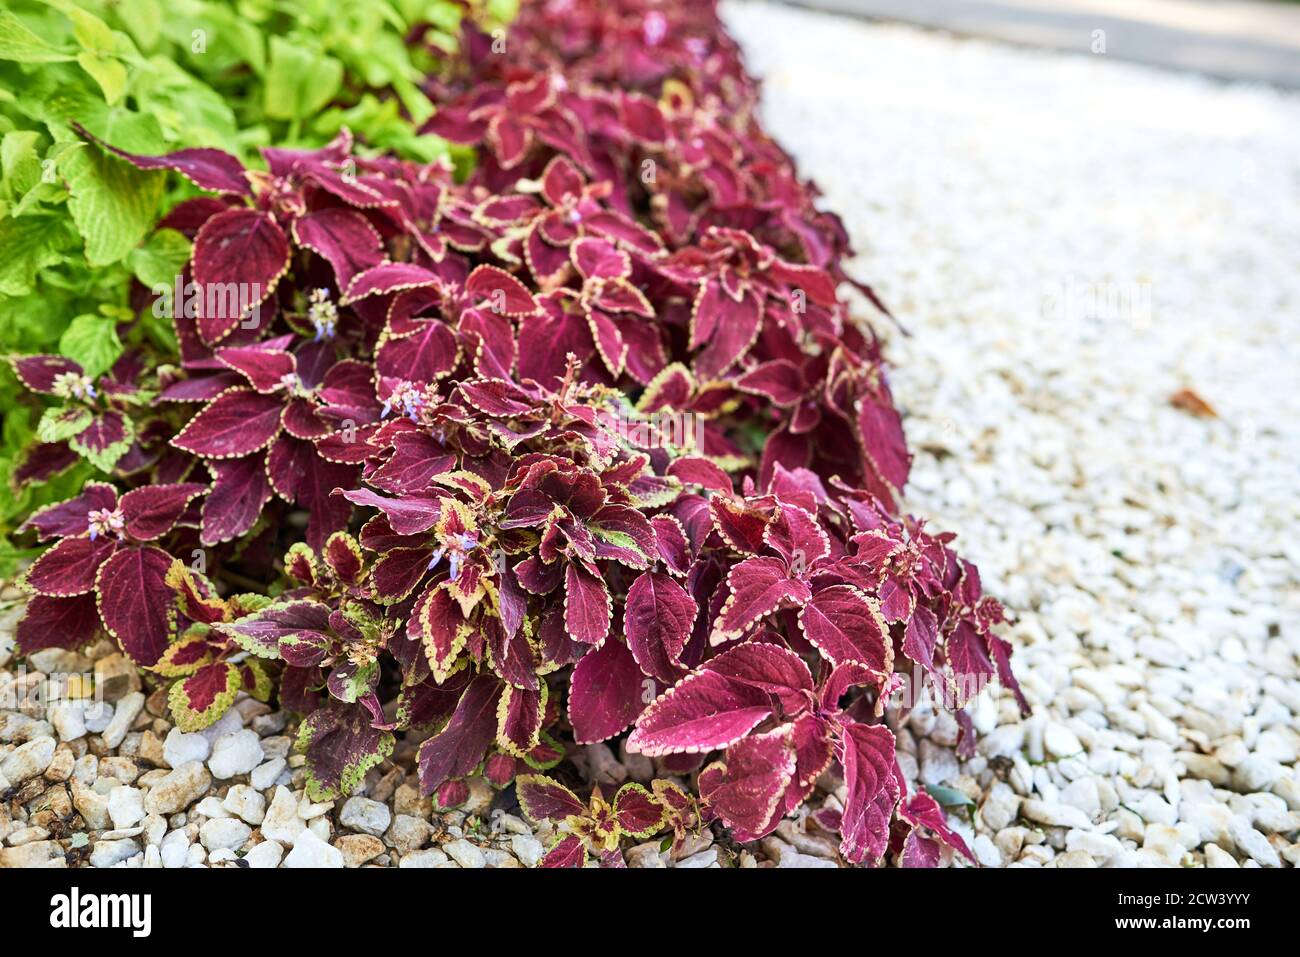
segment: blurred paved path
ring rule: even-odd
[[[1103,30],[1106,56],[1167,68],[1194,71],[1226,79],[1264,82],[1291,88],[1300,88],[1300,4],[1251,0],[789,0],[796,5],[878,19],[897,20],[960,34],[1092,54]]]

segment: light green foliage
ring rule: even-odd
[[[87,374],[93,378],[107,371],[122,353],[123,347],[116,330],[117,322],[112,317],[90,314],[84,314],[74,318],[60,338],[58,352],[80,363]]]

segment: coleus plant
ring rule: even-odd
[[[667,829],[672,831],[675,846],[704,820],[697,803],[672,781],[661,779],[651,781],[651,791],[636,783],[623,784],[608,802],[597,785],[585,803],[569,788],[546,776],[527,773],[516,778],[516,795],[525,814],[535,822],[550,821],[561,826],[562,832],[538,864],[545,868],[582,867],[594,856],[605,867],[625,867],[619,848],[624,841],[646,839]]]
[[[821,669],[825,677],[815,684],[804,659],[778,644],[757,640],[739,645],[709,660],[645,710],[628,740],[628,749],[646,754],[705,753],[725,748],[725,757],[700,771],[699,788],[702,800],[731,827],[738,841],[754,839],[771,832],[782,817],[799,807],[810,794],[819,776],[836,760],[842,769],[848,790],[839,823],[842,854],[851,862],[880,860],[890,843],[890,822],[906,784],[897,766],[893,733],[882,724],[863,721],[842,706],[842,698],[855,687],[865,687],[875,692],[875,717],[879,717],[890,677],[862,662],[849,659]],[[963,841],[942,824],[942,816],[928,818],[941,838],[970,857]]]
[[[176,560],[155,542],[185,537],[184,522],[193,520],[191,502],[206,491],[198,482],[142,486],[120,495],[113,485],[91,481],[76,498],[41,509],[24,523],[42,540],[58,539],[27,570],[22,581],[34,594],[18,627],[18,640],[25,653],[45,647],[80,647],[102,631],[114,637],[131,659],[144,666],[154,665],[166,652],[180,622],[169,578]]]
[[[129,414],[131,407],[147,403],[151,396],[139,387],[138,380],[142,370],[138,355],[127,354],[117,361],[111,370],[93,381],[79,362],[59,355],[37,355],[15,358],[10,363],[20,383],[31,392],[60,399],[63,404],[46,407],[37,428],[38,445],[26,459],[24,479],[37,482],[57,473],[81,456],[103,472],[111,472],[130,449],[135,438],[135,419]]]
[[[897,510],[910,462],[875,340],[836,296],[846,236],[755,121],[753,88],[708,4],[679,9],[628,1],[529,6],[521,16],[506,65],[467,27],[463,60],[425,89],[443,107],[430,128],[479,148],[483,160],[464,184],[447,167],[356,155],[347,131],[320,151],[265,150],[261,172],[216,149],[115,156],[144,170],[174,170],[203,192],[159,223],[194,242],[169,313],[180,365],[135,349],[96,386],[59,356],[18,359],[30,387],[64,401],[51,420],[124,422],[110,477],[28,521],[40,541],[56,541],[25,578],[34,595],[18,633],[21,649],[82,645],[106,631],[169,688],[174,718],[185,729],[212,724],[242,691],[298,713],[312,797],[346,795],[406,737],[417,742],[420,785],[443,808],[465,801],[474,774],[499,787],[562,762],[568,747],[618,739],[657,757],[667,775],[693,776],[699,807],[667,790],[579,801],[532,777],[566,833],[552,860],[614,864],[620,838],[720,819],[744,839],[761,838],[806,800],[822,775],[843,776],[849,797],[839,815],[822,812],[849,861],[934,864],[941,842],[965,852],[928,794],[906,794],[884,708],[907,675],[956,713],[963,751],[974,744],[966,704],[994,676],[1016,692],[998,606],[943,536]],[[81,429],[46,442],[51,457],[88,445]]]

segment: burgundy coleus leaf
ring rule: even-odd
[[[809,300],[821,306],[832,307],[837,303],[835,279],[824,269],[811,264],[793,263],[779,257],[773,257],[769,267],[770,274],[776,279],[791,288],[803,292]]]
[[[474,678],[465,689],[447,725],[420,745],[418,757],[421,792],[427,795],[448,779],[465,777],[477,768],[494,738],[497,725],[496,711],[502,690],[501,682],[495,675],[483,674]]]
[[[351,305],[374,295],[387,295],[416,289],[440,287],[441,282],[437,274],[421,266],[411,263],[400,263],[384,262],[355,275],[349,284],[340,305]]]
[[[905,485],[910,470],[911,456],[907,451],[905,438],[899,413],[888,400],[887,392],[882,399],[871,395],[864,396],[858,401],[857,424],[866,459],[880,476],[896,491],[901,491]]]
[[[622,374],[626,361],[627,347],[618,324],[613,318],[600,309],[589,309],[587,317],[592,339],[603,362],[611,375],[616,377]]]
[[[74,394],[71,387],[76,386],[84,391],[89,384],[85,377],[83,367],[72,359],[55,355],[32,355],[11,360],[11,364],[18,379],[30,391],[50,395],[62,394],[66,397]]]
[[[543,732],[540,743],[528,753],[524,762],[530,767],[542,770],[549,770],[559,765],[566,758],[566,752],[563,746],[546,732]]]
[[[588,304],[595,310],[613,314],[628,313],[647,319],[654,319],[656,314],[653,305],[645,294],[628,279],[614,278],[595,281],[595,290],[584,290]],[[620,332],[636,337],[634,330],[648,327],[626,322],[621,322]]]
[[[841,852],[853,863],[878,860],[888,847],[890,822],[899,797],[899,786],[894,776],[895,746],[893,734],[883,726],[846,722],[836,742],[836,755],[843,769],[848,790],[841,822]]]
[[[601,507],[587,522],[587,528],[595,540],[595,554],[598,559],[613,560],[634,569],[644,569],[651,563],[656,550],[654,531],[650,523],[639,509],[628,506],[611,504]]]
[[[86,482],[79,495],[66,501],[46,506],[35,512],[18,528],[19,533],[35,528],[36,536],[44,542],[52,538],[66,538],[90,531],[90,512],[112,512],[117,506],[117,490],[105,482]]]
[[[767,642],[751,641],[736,646],[704,663],[701,667],[724,676],[738,684],[759,690],[774,697],[784,715],[791,716],[804,711],[812,703],[813,681],[808,667],[800,657],[782,646]]]
[[[176,641],[170,644],[152,668],[156,673],[168,677],[181,677],[194,674],[203,666],[215,660],[219,647],[209,640],[209,636],[192,629]]]
[[[562,155],[557,155],[548,162],[541,177],[542,194],[551,206],[562,207],[567,203],[577,199],[582,195],[586,184],[583,175],[571,161]]]
[[[582,223],[585,229],[595,233],[609,240],[648,256],[656,256],[662,252],[663,244],[657,235],[634,220],[615,210],[609,209],[597,209],[583,215]]]
[[[580,238],[570,246],[570,256],[575,267],[585,280],[610,280],[623,279],[631,275],[631,260],[629,255],[606,240],[594,238]]]
[[[504,749],[520,757],[538,743],[536,737],[540,730],[541,708],[545,705],[546,697],[545,683],[539,681],[536,671],[538,661],[535,647],[526,639],[513,640],[506,632],[504,625],[498,616],[490,614],[481,619],[480,628],[487,646],[493,670],[509,685],[543,695],[540,701],[533,702],[538,723],[526,729],[532,740],[520,746],[518,734],[510,733],[506,739],[517,743],[513,746],[503,741],[498,741]],[[509,707],[512,712],[524,706],[524,702],[512,700]],[[512,716],[508,722],[513,728],[516,719]],[[503,717],[502,734],[508,724]]]
[[[544,718],[546,702],[546,686],[544,682],[533,682],[539,685],[537,689],[522,688],[507,684],[500,698],[497,715],[498,721],[497,742],[500,747],[513,755],[521,757],[525,755],[540,742],[540,734]]]
[[[272,490],[266,470],[266,454],[261,451],[243,457],[211,461],[207,464],[215,477],[212,487],[205,499],[202,510],[201,544],[208,546],[238,538],[254,526],[272,495]]]
[[[686,672],[679,658],[691,635],[698,608],[696,602],[683,587],[664,572],[645,572],[628,589],[624,612],[624,630],[629,648],[644,673],[666,684],[672,684]]]
[[[806,468],[788,469],[776,462],[767,491],[777,496],[779,501],[796,505],[812,516],[816,516],[823,507],[842,514],[842,508],[832,502],[824,484],[818,474]]]
[[[440,499],[434,496],[409,495],[398,498],[382,496],[368,489],[342,491],[341,496],[356,505],[375,507],[384,513],[393,531],[400,535],[414,535],[426,532],[437,523],[440,512]]]
[[[97,575],[101,566],[116,550],[119,543],[112,536],[101,536],[95,539],[88,537],[65,538],[43,553],[26,572],[26,585],[38,594],[53,597],[68,597],[87,594],[94,590]]]
[[[700,753],[723,747],[738,741],[773,714],[772,698],[761,689],[734,681],[717,671],[701,670],[689,675],[647,707],[637,720],[637,726],[628,739],[628,749],[652,756],[674,753]]]
[[[465,343],[465,353],[474,355],[475,371],[481,376],[495,378],[511,378],[518,357],[514,325],[510,319],[485,310],[468,310],[462,312],[458,326],[459,335]]]
[[[232,639],[244,649],[260,657],[275,658],[284,656],[285,645],[311,644],[320,645],[329,631],[330,607],[314,600],[296,599],[270,605],[258,611],[229,623],[216,626],[216,630]],[[307,663],[299,661],[295,665],[302,666]]]
[[[398,602],[407,597],[429,572],[429,563],[433,554],[432,547],[400,547],[387,550],[375,563],[371,570],[371,580],[376,600],[386,604]],[[449,594],[443,601],[451,601]]]
[[[715,529],[727,544],[738,551],[755,554],[763,550],[765,546],[765,531],[772,518],[771,512],[754,503],[723,496],[713,496],[708,500],[709,514]]]
[[[436,789],[432,796],[432,806],[440,812],[460,807],[469,800],[470,794],[468,783],[464,780],[448,780]]]
[[[236,665],[226,661],[216,661],[202,665],[190,675],[181,678],[173,684],[168,695],[169,708],[176,726],[184,733],[196,732],[213,724],[229,709],[242,686],[240,671]]]
[[[666,473],[676,478],[685,484],[722,492],[726,497],[733,493],[733,484],[727,473],[713,462],[698,456],[686,456],[673,461]]]
[[[158,222],[156,229],[175,229],[192,241],[205,221],[230,207],[228,202],[211,196],[199,196],[180,202]]]
[[[917,602],[910,583],[905,577],[901,582],[897,576],[889,575],[880,585],[878,591],[881,612],[887,621],[894,622],[907,621],[911,616]]]
[[[578,662],[589,651],[589,646],[573,640],[566,630],[563,623],[563,608],[553,604],[543,617],[537,628],[536,638],[542,660],[547,666],[558,667]]]
[[[483,201],[474,212],[474,220],[492,228],[528,223],[543,208],[534,197],[526,194],[514,195],[494,195]]]
[[[626,730],[642,711],[648,690],[652,695],[655,689],[653,681],[644,677],[632,654],[622,642],[611,636],[581,659],[574,668],[571,679],[568,706],[568,714],[577,744],[587,744],[606,740]]]
[[[205,343],[213,344],[225,338],[271,295],[290,263],[290,248],[288,239],[270,214],[246,208],[233,208],[218,214],[206,221],[195,238],[192,260],[193,279],[201,291],[198,321],[199,335]]]
[[[546,776],[535,774],[525,774],[516,778],[516,797],[525,815],[532,821],[538,823],[546,819],[558,823],[572,816],[584,816],[588,807],[571,790]]]
[[[893,670],[893,645],[885,622],[870,600],[858,589],[849,585],[835,585],[817,592],[799,613],[799,627],[803,635],[830,662],[836,665],[849,661],[860,662],[877,671],[887,673]]]
[[[518,340],[518,375],[521,381],[530,379],[548,386],[555,386],[565,375],[566,356],[571,352],[583,363],[593,355],[595,348],[589,327],[584,315],[543,299],[546,304],[539,313],[524,318],[520,324]]]
[[[622,836],[638,839],[643,839],[656,833],[664,827],[666,810],[644,787],[635,783],[629,783],[622,786],[615,795],[612,804],[613,817]]]
[[[902,649],[907,657],[921,665],[928,672],[934,671],[935,666],[934,657],[938,634],[938,620],[934,612],[924,605],[917,605],[906,624]]]
[[[565,621],[570,634],[578,641],[594,644],[604,640],[609,631],[612,611],[610,594],[604,580],[597,574],[571,562],[565,570]]]
[[[683,576],[688,573],[692,559],[692,550],[681,521],[672,515],[656,515],[650,520],[655,536],[657,556],[671,575]]]
[[[739,840],[755,840],[772,831],[779,820],[782,800],[794,777],[796,760],[788,729],[783,727],[767,733],[745,737],[728,748],[722,766],[712,765],[700,774],[699,784],[701,796],[728,825],[737,831]]]
[[[139,541],[147,541],[159,538],[171,530],[185,513],[191,501],[207,491],[207,486],[197,483],[182,483],[144,486],[126,493],[119,503],[125,522],[125,529],[130,536]]]
[[[362,706],[331,703],[328,707],[316,710],[305,719],[300,727],[296,746],[307,758],[306,794],[312,801],[325,801],[353,792],[369,770],[383,761],[392,753],[395,741],[393,733],[373,727],[370,713]]]
[[[80,456],[64,442],[34,442],[21,451],[12,473],[12,482],[15,488],[20,489],[26,486],[47,481],[70,468],[80,460]]]
[[[175,447],[209,459],[227,459],[241,457],[265,448],[280,432],[283,400],[280,396],[263,394],[241,388],[233,388],[223,393],[197,414],[171,442]]]
[[[571,834],[567,834],[558,839],[541,859],[538,866],[542,868],[578,868],[583,866],[586,860],[587,852],[585,846],[578,836]]]
[[[539,307],[532,294],[520,280],[500,268],[489,265],[480,265],[471,272],[465,282],[465,292],[473,305],[482,306],[495,314],[518,318],[536,313]]]
[[[460,358],[460,349],[455,334],[447,325],[436,319],[422,321],[413,332],[402,336],[386,336],[377,349],[375,368],[381,376],[417,383],[434,383],[454,370]]]
[[[948,636],[945,645],[945,652],[952,675],[956,707],[961,707],[978,695],[995,673],[995,668],[989,657],[984,638],[970,622],[962,619]]]
[[[94,596],[87,594],[73,597],[61,598],[36,595],[27,600],[25,614],[17,623],[16,634],[17,646],[20,652],[27,655],[46,648],[79,649],[94,639],[100,632],[102,627]]]
[[[244,380],[238,373],[224,371],[207,375],[170,381],[163,387],[158,396],[159,402],[209,402],[231,387],[244,384]],[[165,383],[168,377],[162,376],[161,378]]]
[[[916,827],[923,826],[935,832],[944,843],[963,854],[973,864],[976,860],[963,838],[949,827],[941,807],[930,794],[921,791],[907,797],[899,806],[899,817]]]
[[[519,583],[516,573],[506,561],[498,569],[497,579],[498,599],[498,609],[503,633],[506,639],[512,639],[518,634],[527,614],[528,606],[528,595]]]
[[[123,412],[111,409],[94,415],[87,427],[68,440],[71,447],[106,471],[118,462],[129,449],[133,425]]]
[[[320,689],[326,679],[319,667],[285,667],[281,673],[279,695],[281,708],[302,714],[310,714],[318,708],[323,698]]]
[[[338,289],[347,289],[355,276],[383,262],[385,258],[381,236],[372,224],[361,214],[353,210],[327,206],[295,218],[292,228],[294,239],[297,244],[313,251],[326,260],[333,269]]]
[[[857,661],[849,661],[833,668],[829,675],[825,676],[818,691],[818,699],[824,711],[838,711],[840,698],[853,687],[867,686],[874,687],[883,693],[890,691],[889,676],[874,670]]]
[[[550,517],[556,506],[556,502],[548,495],[536,489],[524,488],[514,493],[511,497],[500,523],[502,528],[509,529],[535,527],[543,525]]]
[[[359,664],[352,661],[343,661],[334,663],[327,678],[326,687],[333,699],[347,703],[360,703],[368,709],[376,722],[382,722],[383,715],[382,708],[375,691],[379,678],[380,663]]]
[[[321,558],[336,580],[345,584],[357,584],[364,569],[364,560],[360,546],[355,538],[345,532],[336,532],[328,538],[322,551]]]
[[[524,258],[536,284],[543,289],[553,288],[564,281],[570,268],[570,260],[564,245],[554,245],[548,240],[546,229],[551,219],[548,215],[535,220],[529,229],[523,245]]]
[[[937,841],[923,836],[917,831],[913,829],[906,837],[899,860],[899,865],[904,868],[938,868],[941,858],[941,847]]]
[[[516,777],[516,772],[520,762],[511,755],[498,753],[490,755],[484,762],[483,777],[493,788],[500,789],[509,785]]]
[[[500,418],[507,418],[527,415],[537,407],[538,402],[534,394],[510,381],[486,379],[461,383],[459,387],[460,394],[477,410],[489,416]]]
[[[126,654],[140,666],[152,666],[164,652],[175,630],[174,594],[167,582],[167,574],[175,559],[155,546],[123,548],[112,555],[99,568],[95,586],[97,604],[104,627],[118,642]]]
[[[783,560],[764,556],[755,556],[735,565],[727,575],[729,594],[714,624],[715,639],[728,639],[741,636],[750,626],[786,603],[801,605],[809,600],[811,593],[808,585],[798,578],[792,577]]]
[[[96,137],[74,122],[73,127],[82,136],[93,141],[101,147],[140,169],[149,170],[167,169],[179,172],[202,189],[220,193],[246,195],[251,193],[245,167],[235,156],[218,149],[207,147],[184,149],[160,156],[148,156],[130,153],[113,146]]]
[[[296,378],[298,370],[294,355],[279,347],[281,340],[273,340],[274,344],[266,343],[249,346],[235,346],[219,349],[215,356],[222,364],[241,375],[258,393],[268,393],[282,389],[287,378]]]
[[[168,571],[167,582],[175,594],[178,608],[181,614],[196,624],[211,624],[226,620],[231,610],[231,605],[221,598],[206,577],[176,559]],[[174,643],[168,650],[176,648]]]
[[[797,506],[789,504],[782,504],[773,519],[764,530],[763,537],[765,544],[785,560],[793,576],[806,580],[811,577],[815,565],[830,553],[829,538],[812,514]]]
[[[1012,647],[1009,642],[996,636],[990,634],[985,636],[989,651],[993,658],[996,668],[999,681],[1010,690],[1016,699],[1022,715],[1028,716],[1032,710],[1011,668],[1010,660],[1012,653]]]
[[[358,465],[365,463],[374,452],[374,448],[369,441],[381,427],[377,424],[372,423],[356,428],[345,426],[340,430],[312,440],[318,454],[322,459],[339,464]]]
[[[812,792],[817,780],[830,765],[834,756],[832,722],[821,716],[811,713],[804,713],[795,720],[791,728],[791,741],[796,757],[795,776],[784,798],[781,814],[785,815],[795,810]]]
[[[694,368],[700,379],[711,379],[724,373],[747,352],[758,336],[763,316],[763,303],[758,293],[748,288],[737,298],[733,298],[717,280],[702,283],[695,301],[691,321],[691,345],[693,349],[703,347],[695,357]]]
[[[547,563],[535,555],[515,565],[515,573],[521,587],[530,594],[541,595],[549,594],[561,585],[564,575],[565,563],[559,560]]]
[[[739,390],[764,397],[779,407],[790,407],[801,399],[807,388],[802,372],[794,363],[786,359],[778,359],[761,363],[737,379],[736,386]]]

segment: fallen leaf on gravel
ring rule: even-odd
[[[1218,418],[1217,413],[1213,407],[1195,392],[1188,388],[1183,388],[1174,393],[1169,400],[1172,406],[1197,417],[1206,418]]]

